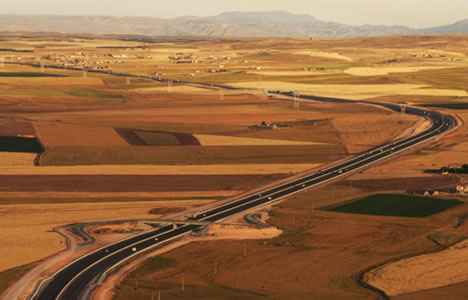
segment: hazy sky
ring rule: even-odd
[[[422,27],[444,25],[468,18],[468,0],[0,0],[0,14],[45,14],[68,15],[104,15],[127,16],[148,16],[168,18],[186,15],[208,16],[227,11],[255,11],[284,10],[296,13],[307,13],[325,21],[333,21],[355,25],[369,24],[406,25],[418,28]]]

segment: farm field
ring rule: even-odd
[[[34,262],[66,249],[66,242],[64,238],[52,230],[57,227],[72,223],[100,220],[123,219],[155,218],[159,216],[149,214],[149,210],[160,207],[167,207],[188,208],[196,205],[208,203],[213,200],[165,200],[156,201],[152,200],[135,202],[128,201],[95,203],[91,205],[86,202],[66,203],[56,203],[52,198],[50,203],[24,204],[0,204],[0,211],[2,215],[0,222],[2,229],[0,235],[4,244],[9,246],[0,248],[0,271],[6,270]]]
[[[327,209],[329,211],[345,213],[364,214],[387,216],[408,217],[426,217],[462,204],[462,202],[457,200],[445,200],[434,198],[430,198],[415,196],[392,194],[377,194],[343,205]]]
[[[120,285],[116,299],[129,299],[150,297],[152,293],[173,299],[188,299],[194,296],[209,299],[216,299],[224,295],[228,298],[246,297],[250,299],[286,299],[292,295],[296,299],[375,299],[375,294],[356,283],[356,277],[361,270],[388,259],[428,250],[436,251],[440,247],[426,237],[430,234],[450,232],[454,219],[453,214],[458,215],[467,211],[467,205],[460,205],[448,211],[424,218],[389,217],[335,213],[314,209],[323,206],[346,202],[352,199],[360,198],[367,194],[355,188],[335,185],[295,196],[283,203],[276,205],[271,213],[271,223],[284,230],[283,234],[271,240],[237,241],[212,241],[189,244],[170,252],[151,259],[140,268],[129,275]],[[185,292],[180,292],[180,283],[183,275],[185,283]],[[139,288],[134,290],[135,276],[138,276]],[[243,246],[247,247],[247,256],[243,256]],[[217,263],[217,274],[214,274],[214,263]],[[427,296],[437,295],[428,291]]]
[[[0,48],[25,48],[33,52],[0,52],[5,62],[0,68],[0,235],[7,247],[0,247],[0,291],[27,271],[31,265],[65,249],[65,239],[53,230],[68,224],[101,220],[156,218],[225,199],[311,169],[319,169],[332,162],[345,159],[398,138],[419,132],[429,125],[425,119],[368,105],[304,101],[294,104],[293,99],[269,94],[266,90],[296,91],[300,94],[407,104],[424,107],[456,115],[462,126],[452,133],[419,150],[375,166],[338,182],[296,195],[272,206],[268,222],[284,231],[277,238],[254,240],[214,240],[188,244],[148,261],[123,280],[116,292],[115,299],[149,299],[159,291],[163,299],[375,299],[375,293],[359,284],[358,279],[365,270],[392,260],[423,253],[441,253],[440,266],[444,268],[445,254],[437,251],[456,246],[468,236],[466,199],[442,196],[438,199],[407,196],[407,191],[446,191],[468,180],[467,176],[441,175],[437,171],[443,166],[467,163],[468,52],[465,35],[387,37],[340,39],[212,39],[140,40],[125,36],[94,36],[87,38],[12,34],[0,36]],[[379,286],[401,285],[391,292],[392,299],[428,299],[462,294],[467,284],[461,274],[449,273],[458,279],[452,288],[427,284],[424,290],[411,290],[390,275],[401,267],[394,265]],[[123,72],[171,80],[171,84],[94,72],[92,70]],[[86,59],[88,71],[48,68],[68,65],[79,68]],[[178,63],[176,56],[192,56],[193,63]],[[428,271],[422,267],[407,272],[408,278]],[[45,62],[45,69],[17,63],[38,63]],[[185,292],[179,291],[182,275],[185,281]],[[228,85],[239,89],[223,89],[216,84]],[[244,222],[241,217],[229,221]],[[139,287],[134,289],[135,276]],[[198,83],[187,84],[176,80]]]
[[[59,146],[124,146],[129,145],[111,128],[89,127],[80,126],[66,125],[52,123],[37,123],[35,128],[39,138],[46,147]]]
[[[14,137],[12,136],[5,136],[0,138],[0,151],[5,152],[10,152],[39,153],[43,152],[43,148],[39,141],[35,138]]]
[[[12,152],[0,152],[0,166],[2,166],[2,171],[5,167],[9,167],[13,166],[17,167],[28,166],[33,166],[37,155],[36,153]]]
[[[198,165],[205,164],[274,164],[297,163],[324,163],[346,156],[344,146],[326,145],[313,145],[309,146],[237,146],[233,148],[229,146],[211,146],[207,147],[197,146],[182,147],[178,146],[138,147],[112,147],[108,146],[102,147],[53,147],[41,156],[40,165],[46,166],[75,165],[107,165],[112,164],[129,165],[140,164],[161,165],[194,164]]]
[[[218,165],[128,165],[124,166],[120,165],[78,166],[41,166],[40,168],[28,166],[23,167],[19,166],[14,166],[10,167],[4,166],[0,171],[0,176],[3,175],[185,175],[189,174],[194,175],[260,175],[280,173],[291,174],[317,168],[322,164],[307,163],[305,164],[244,164],[228,165],[224,164]],[[19,153],[23,156],[29,154]],[[33,159],[35,155],[30,156]]]
[[[174,190],[187,192],[191,191],[196,192],[202,191],[225,190],[232,190],[237,191],[247,189],[251,189],[258,185],[262,186],[276,180],[285,178],[288,174],[237,175],[186,175],[64,175],[25,175],[1,176],[0,189],[4,192],[112,192],[116,193],[121,192],[169,192]]]

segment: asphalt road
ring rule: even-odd
[[[426,143],[435,137],[455,127],[457,123],[453,117],[436,112],[411,107],[407,107],[406,112],[412,114],[424,116],[432,120],[432,125],[424,131],[416,135],[385,145],[373,149],[339,164],[317,172],[264,190],[243,198],[197,214],[190,217],[186,220],[217,222],[250,209],[274,202],[302,191],[312,188],[330,181],[334,181],[349,175],[349,173],[365,168],[380,161],[388,159],[414,147]],[[43,300],[59,299],[64,300],[84,299],[88,296],[84,293],[91,284],[98,284],[109,272],[145,251],[168,244],[172,241],[190,233],[195,230],[201,229],[202,225],[192,224],[170,224],[143,234],[126,239],[96,250],[82,257],[63,267],[50,277],[39,284],[28,299]],[[355,101],[343,99],[306,96],[300,96],[304,99],[327,102],[347,102],[372,104],[382,106],[400,112],[400,105],[362,101]],[[148,76],[140,76],[102,71],[111,75],[142,78],[159,81],[168,81]],[[293,96],[292,92],[283,93],[271,92],[288,96]],[[221,88],[234,88],[217,85]]]

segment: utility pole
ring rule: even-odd
[[[217,275],[217,271],[218,267],[217,259],[215,259],[214,266],[214,275]]]
[[[402,114],[406,112],[407,104],[403,102],[401,102],[400,105],[401,112]]]
[[[183,293],[185,289],[184,284],[184,276],[182,276],[181,286],[181,290]]]
[[[135,279],[134,286],[134,290],[137,290],[138,288],[138,280],[136,272],[135,274]]]
[[[312,202],[312,211],[314,214],[315,210],[315,199],[313,199]]]
[[[221,102],[222,101],[224,101],[225,92],[222,88],[220,91],[219,89],[219,94]]]
[[[158,293],[158,300],[161,300],[161,294],[159,290]]]
[[[300,104],[299,95],[295,90],[294,92],[294,109],[300,109]]]

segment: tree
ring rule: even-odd
[[[461,169],[462,173],[468,173],[468,164],[464,164]]]

